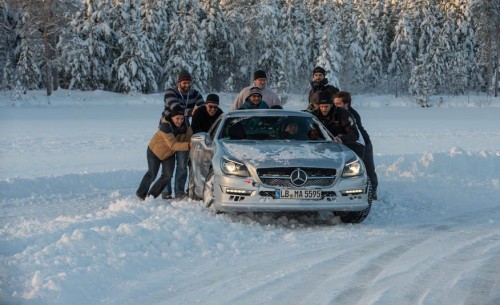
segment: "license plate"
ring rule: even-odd
[[[276,199],[320,199],[322,198],[322,194],[320,190],[307,190],[285,189],[276,189],[275,191],[275,195]]]

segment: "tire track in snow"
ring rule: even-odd
[[[339,266],[349,265],[352,261],[352,251],[362,256],[372,248],[382,247],[381,243],[374,241],[368,244],[360,245],[353,249],[344,249],[339,253],[339,245],[321,248],[315,247],[305,249],[301,246],[298,251],[291,248],[287,257],[279,256],[264,258],[260,255],[252,255],[240,257],[233,260],[216,260],[215,264],[222,264],[226,270],[228,264],[235,265],[233,273],[227,273],[211,272],[211,270],[218,270],[217,266],[212,266],[207,270],[197,272],[196,276],[191,276],[188,281],[181,281],[172,288],[176,292],[162,295],[156,295],[149,300],[168,300],[167,303],[194,303],[193,299],[186,299],[192,287],[203,287],[204,304],[284,304],[282,299],[290,300],[291,304],[296,303],[298,299],[294,296],[294,286],[309,286],[312,290],[317,281],[329,276],[328,270]],[[193,269],[201,270],[205,266],[193,266]],[[283,253],[282,249],[276,249],[276,253]],[[290,261],[298,262],[291,266]],[[185,272],[181,270],[177,271],[181,274]],[[315,274],[311,279],[310,274]],[[303,280],[305,275],[308,280]],[[332,252],[338,254],[332,256]],[[323,275],[317,278],[317,274]],[[267,261],[263,265],[262,261]],[[227,291],[232,291],[228,295]]]
[[[418,238],[402,239],[393,244],[387,245],[387,241],[383,242],[385,251],[377,252],[373,252],[370,256],[366,256],[359,258],[362,262],[361,268],[357,269],[351,274],[345,274],[347,279],[346,284],[339,293],[330,300],[327,304],[365,304],[364,302],[360,302],[363,298],[370,286],[385,269],[395,261],[408,252],[418,247],[428,239],[429,235],[425,235]]]
[[[480,285],[481,289],[493,291],[493,283],[498,281],[498,277],[493,277],[489,274],[484,275],[483,269],[486,265],[481,258],[481,254],[490,249],[499,253],[500,239],[498,233],[492,233],[485,236],[477,236],[475,229],[468,232],[458,231],[438,231],[443,227],[438,227],[437,234],[401,258],[401,261],[394,261],[393,265],[402,267],[398,272],[394,273],[398,268],[393,266],[387,269],[392,270],[393,274],[383,274],[373,282],[370,291],[378,291],[379,295],[375,297],[369,294],[360,304],[386,304],[395,299],[404,299],[410,304],[487,304],[488,294],[484,294],[485,298],[484,302],[478,302],[477,293],[473,288],[476,282],[470,274],[480,273],[477,276],[485,280],[486,285]],[[439,244],[450,244],[450,240],[457,240],[457,246],[451,249],[442,248]],[[472,303],[462,303],[469,294],[476,297]],[[468,242],[464,243],[464,232],[468,238]],[[498,266],[500,262],[496,259],[492,264]]]

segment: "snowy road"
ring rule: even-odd
[[[359,109],[375,147],[377,170],[380,182],[379,201],[375,202],[368,218],[360,225],[340,225],[337,218],[324,218],[320,223],[308,216],[236,215],[212,214],[195,201],[187,200],[167,204],[161,200],[150,200],[139,204],[133,193],[146,169],[145,151],[147,142],[154,131],[159,105],[111,106],[2,108],[0,118],[0,304],[321,304],[453,304],[500,305],[500,144],[499,107],[489,107],[417,109],[405,107],[369,107]]]

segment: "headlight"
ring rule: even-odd
[[[228,175],[232,175],[244,177],[249,177],[250,175],[246,167],[243,163],[236,161],[230,160],[226,158],[223,158],[221,162],[222,170],[222,172]]]
[[[361,175],[365,172],[364,171],[362,163],[358,158],[353,159],[355,160],[351,160],[346,163],[343,170],[342,177],[353,177]]]

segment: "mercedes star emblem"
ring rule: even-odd
[[[290,179],[293,185],[297,186],[301,186],[305,184],[307,180],[307,173],[299,168],[298,168],[292,172],[290,176]]]

